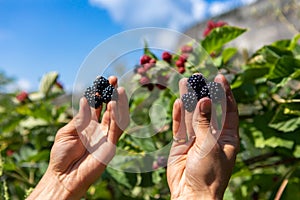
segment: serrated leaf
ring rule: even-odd
[[[295,72],[296,70],[300,69],[300,60],[293,58],[295,57],[287,56],[283,56],[282,58],[278,59],[277,63],[272,67],[268,76],[268,79],[276,83],[279,83],[283,77],[284,78],[285,78],[289,76]]]
[[[47,96],[51,88],[54,84],[56,81],[58,77],[58,73],[56,72],[50,72],[46,74],[42,77],[42,78],[40,82],[39,92],[43,93],[46,97]]]
[[[228,26],[222,26],[224,27],[219,27],[212,30],[210,33],[201,43],[205,50],[210,53],[215,50],[217,50],[224,46],[227,43],[231,41],[239,36],[245,32],[247,30],[238,27]]]

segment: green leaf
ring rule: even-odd
[[[222,53],[223,63],[227,63],[237,52],[237,48],[226,48]]]
[[[294,73],[296,70],[300,69],[300,60],[293,58],[295,57],[287,56],[283,56],[283,57],[279,59],[277,63],[272,67],[268,76],[268,79],[276,83],[279,83],[282,79],[287,77]]]
[[[148,47],[148,44],[146,40],[144,43],[144,54],[150,56],[150,57],[155,59],[156,61],[158,59],[154,53],[152,53]]]
[[[292,148],[294,144],[294,142],[292,141],[287,140],[277,137],[273,136],[273,137],[266,139],[264,143],[265,145],[266,146],[274,148],[281,147],[287,148],[288,149],[292,149]]]
[[[290,50],[294,50],[298,44],[298,42],[300,38],[300,34],[297,34],[297,35],[293,37],[293,38],[290,42],[290,44],[288,48]]]
[[[298,114],[296,114],[300,112],[299,107],[300,109],[300,107],[299,103],[286,103],[280,105],[270,123],[269,126],[277,130],[284,132],[290,132],[294,131],[300,127],[300,118]]]
[[[300,145],[297,145],[293,154],[296,158],[300,158]]]
[[[58,77],[58,73],[56,72],[50,72],[46,74],[45,74],[42,78],[40,82],[40,84],[39,91],[47,96],[51,88],[54,84],[56,81]]]
[[[240,27],[226,26],[222,26],[224,27],[219,27],[212,30],[211,32],[201,43],[205,50],[210,53],[215,50],[221,49],[220,48],[224,45],[232,40],[236,38],[246,31],[246,29],[238,28]]]

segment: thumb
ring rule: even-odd
[[[76,134],[83,131],[88,125],[90,123],[91,117],[91,111],[87,101],[84,97],[80,99],[80,106],[79,111],[71,121],[66,125],[59,130],[57,136],[58,137],[65,136],[63,135],[68,134],[73,135],[71,134]]]
[[[197,140],[203,141],[206,137],[210,130],[211,109],[211,101],[209,98],[205,97],[205,98],[200,99],[198,103],[197,104],[195,111],[193,115],[193,129],[194,129]]]

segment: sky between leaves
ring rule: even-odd
[[[123,31],[135,28],[148,27],[160,27],[173,29],[182,32],[194,24],[237,7],[255,2],[257,0],[153,0],[149,1],[137,0],[22,0],[0,0],[0,71],[2,71],[7,75],[16,79],[15,84],[10,86],[8,90],[20,89],[18,90],[32,91],[38,88],[39,80],[43,74],[52,71],[58,71],[60,74],[60,80],[67,90],[71,91],[79,68],[82,63],[91,50],[108,38]]]

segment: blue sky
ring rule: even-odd
[[[16,79],[15,84],[11,89],[17,89],[29,91],[37,90],[39,81],[43,74],[52,71],[57,71],[61,74],[59,79],[67,90],[71,90],[78,71],[80,66],[88,54],[100,43],[110,37],[123,31],[141,27],[157,27],[170,28],[179,31],[183,31],[193,24],[236,7],[250,3],[256,0],[207,0],[154,0],[150,1],[136,0],[24,0],[0,0],[0,70],[5,72],[5,74]]]

